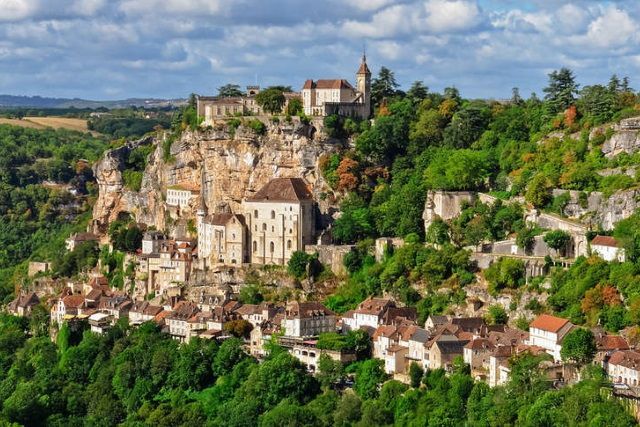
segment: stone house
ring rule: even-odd
[[[631,386],[638,386],[640,383],[640,352],[633,350],[621,350],[613,353],[605,363],[605,369],[612,382],[619,384],[625,384]]]
[[[139,325],[145,322],[154,320],[155,317],[165,309],[161,306],[153,305],[148,301],[143,301],[139,302],[134,302],[129,311],[129,325]]]
[[[66,249],[69,251],[73,251],[77,246],[83,243],[92,241],[97,242],[99,241],[99,237],[92,233],[73,233],[69,238],[65,240]]]
[[[51,322],[60,325],[67,319],[71,317],[81,315],[85,309],[85,300],[83,295],[75,294],[77,295],[68,295],[60,297],[57,301],[55,301],[51,308],[50,315]]]
[[[252,196],[244,200],[242,204],[250,242],[249,254],[251,264],[274,264],[285,265],[289,260],[294,252],[304,250],[304,245],[314,243],[315,231],[315,205],[313,196],[304,180],[300,178],[274,178]]]
[[[606,261],[610,262],[614,261],[625,262],[626,256],[625,250],[621,243],[616,239],[614,237],[598,235],[591,240],[590,245],[592,253],[599,256]]]
[[[212,264],[240,265],[248,261],[247,250],[247,229],[243,215],[232,214],[228,213],[209,215],[205,215],[205,211],[201,209],[197,211],[198,253],[199,258],[209,260]]]
[[[360,66],[356,74],[356,85],[355,89],[346,79],[336,79],[306,80],[301,91],[303,108],[306,115],[315,116],[325,116],[335,114],[365,119],[369,117],[371,112],[371,73],[366,62],[366,56],[363,54]]]
[[[620,350],[629,350],[630,348],[629,344],[626,339],[619,335],[613,335],[607,334],[600,328],[595,328],[591,330],[593,331],[596,343],[596,354],[594,358],[595,362],[604,364],[605,360],[613,353]]]
[[[541,347],[557,361],[561,360],[560,352],[562,345],[562,341],[566,335],[574,326],[572,323],[565,319],[546,314],[542,314],[532,321],[530,325],[528,345]]]
[[[167,239],[164,233],[157,231],[146,231],[143,236],[142,243],[142,254],[146,254],[159,253],[162,242],[163,244]]]
[[[470,341],[459,339],[455,336],[451,335],[443,335],[432,342],[429,348],[429,369],[434,369],[443,368],[448,370],[450,369],[455,358],[458,356],[462,357],[463,355],[464,346]]]
[[[33,292],[27,293],[20,293],[14,300],[9,303],[7,308],[9,313],[15,316],[21,317],[25,317],[30,315],[33,307],[40,303],[38,296]]]
[[[165,324],[167,325],[169,333],[173,338],[183,342],[189,339],[191,329],[188,322],[199,310],[195,304],[187,301],[180,301],[169,315],[165,317]]]
[[[304,364],[310,372],[316,372],[318,367],[321,355],[326,355],[335,361],[338,361],[344,364],[355,361],[356,357],[355,353],[346,351],[338,351],[322,349],[317,348],[317,341],[313,340],[308,340],[295,344],[289,351],[290,354]]]
[[[256,327],[254,327],[250,333],[249,346],[250,354],[258,358],[264,357],[266,354],[265,344],[269,342],[276,334],[280,333],[282,321],[285,316],[281,313],[277,313],[272,320],[264,322]]]
[[[489,359],[495,347],[491,341],[487,338],[475,338],[464,346],[463,355],[464,362],[470,365],[472,372],[478,370],[487,372],[489,368]]]
[[[171,287],[179,286],[183,283],[188,281],[190,276],[194,253],[194,244],[185,240],[181,241],[168,240],[161,242],[158,253],[138,254],[136,258],[138,264],[137,268],[138,278],[146,282],[146,293],[162,294]]]
[[[254,328],[258,327],[265,322],[272,320],[281,310],[282,307],[279,307],[271,303],[263,302],[257,305],[249,304],[244,304],[235,311],[243,319],[252,324]]]
[[[492,352],[489,357],[489,370],[488,383],[490,387],[494,387],[502,385],[508,381],[510,370],[508,362],[512,354],[513,350],[512,346],[508,345],[498,345]]]
[[[357,309],[345,313],[342,318],[342,324],[343,332],[353,330],[364,328],[376,329],[379,325],[384,324],[388,325],[393,323],[397,319],[415,320],[416,312],[414,308],[401,308],[397,307],[395,302],[389,299],[369,297],[359,305]]]
[[[113,295],[109,297],[101,297],[98,306],[99,310],[103,312],[111,315],[116,320],[124,317],[128,317],[129,311],[133,304],[131,300],[127,295],[123,294],[119,294],[117,295]]]
[[[336,331],[336,315],[319,302],[299,302],[295,301],[287,304],[282,322],[285,336],[295,338],[316,337],[323,333]]]

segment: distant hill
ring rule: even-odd
[[[131,106],[151,108],[159,108],[184,105],[187,101],[186,99],[156,99],[132,98],[123,100],[107,101],[95,101],[76,98],[71,99],[67,98],[50,98],[38,96],[26,96],[0,95],[0,108],[14,108],[18,107],[37,108],[69,108],[73,107],[81,109],[84,108],[90,108],[94,109],[103,107],[109,109],[130,107]]]

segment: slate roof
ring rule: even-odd
[[[309,200],[313,199],[313,195],[309,190],[304,180],[300,178],[275,178],[270,181],[251,197],[246,200],[256,202],[274,201],[281,202],[298,202],[304,200]]]
[[[316,302],[293,302],[287,305],[285,315],[289,318],[308,318],[317,317],[332,316],[335,314],[323,305],[323,304]]]

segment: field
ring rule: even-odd
[[[63,128],[83,132],[88,132],[87,121],[83,119],[74,118],[52,117],[25,117],[22,119],[16,119],[0,118],[0,124],[7,124],[37,129],[44,129],[48,127],[55,128]]]

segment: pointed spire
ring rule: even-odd
[[[371,74],[366,62],[366,51],[364,47],[363,48],[363,52],[360,66],[357,72],[358,76],[360,74]]]

